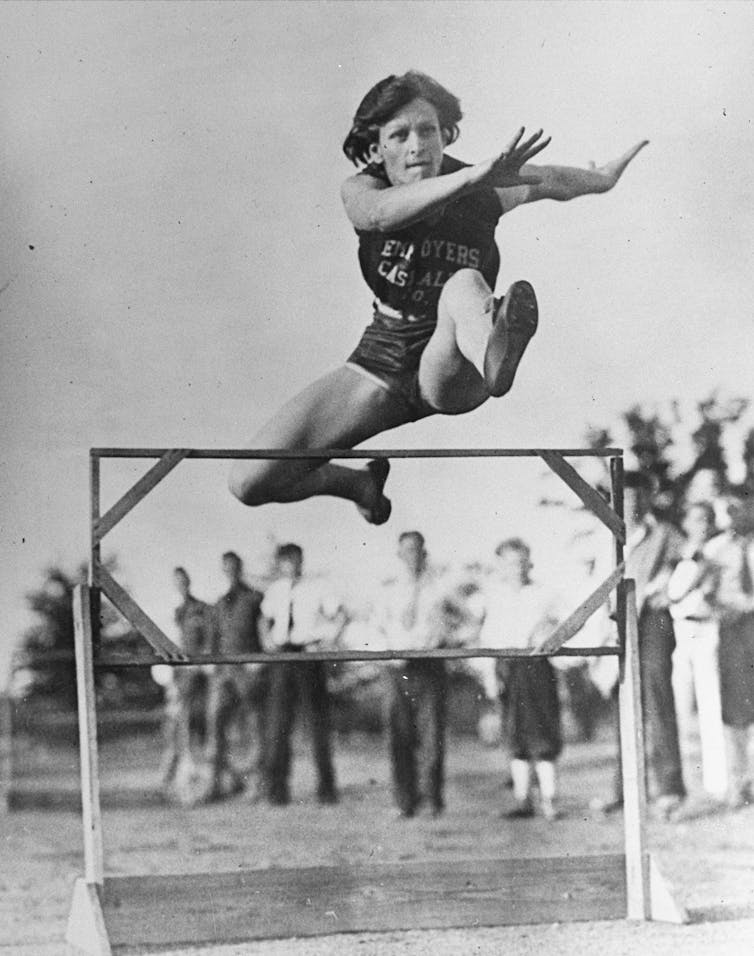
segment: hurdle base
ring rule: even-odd
[[[94,956],[110,956],[119,945],[154,947],[179,944],[229,943],[246,940],[325,935],[344,932],[371,932],[622,919],[626,916],[625,856],[618,854],[569,857],[449,861],[254,870],[181,875],[152,875],[105,878],[102,889],[77,879],[66,939],[73,952]],[[676,904],[655,863],[650,860],[651,918],[683,923],[687,918],[684,909]]]

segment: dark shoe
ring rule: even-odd
[[[526,348],[538,328],[538,307],[535,293],[531,284],[524,280],[519,280],[511,285],[496,312],[484,359],[484,377],[490,396],[501,397],[511,389],[518,366]]]
[[[271,789],[267,788],[266,799],[269,804],[275,806],[284,806],[290,804],[290,795],[287,790]]]
[[[385,458],[370,460],[366,467],[371,476],[376,494],[373,502],[370,506],[357,505],[359,511],[368,522],[375,525],[384,524],[389,519],[392,508],[390,500],[382,493],[390,471],[390,461]]]
[[[531,802],[529,800],[517,803],[513,809],[503,813],[503,817],[507,819],[519,819],[532,818],[535,814],[534,808]]]
[[[322,805],[333,805],[337,804],[339,800],[337,792],[333,790],[329,790],[318,792],[317,797],[318,803]]]

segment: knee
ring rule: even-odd
[[[257,506],[268,502],[268,498],[265,491],[263,475],[257,465],[259,463],[239,460],[231,467],[228,478],[228,487],[232,495],[247,506]]]
[[[467,303],[469,299],[492,296],[492,293],[485,279],[479,270],[470,268],[462,268],[454,273],[448,280],[443,287],[439,301],[453,314],[462,303]]]

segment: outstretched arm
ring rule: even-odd
[[[497,189],[504,211],[508,211],[518,205],[545,199],[568,201],[579,196],[606,192],[613,188],[630,162],[649,143],[645,139],[634,146],[618,158],[599,167],[592,163],[586,168],[559,166],[539,166],[525,165],[521,171],[522,175],[539,179],[539,182],[524,186]]]
[[[412,183],[389,185],[377,178],[361,174],[350,177],[342,186],[341,194],[347,214],[355,228],[359,230],[383,232],[405,227],[430,216],[449,202],[482,187],[521,187],[539,182],[538,170],[530,168],[529,174],[524,174],[525,164],[548,145],[549,139],[541,140],[542,130],[524,140],[525,129],[521,128],[504,152],[486,161],[445,175],[428,178]]]

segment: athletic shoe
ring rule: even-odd
[[[491,332],[484,359],[484,377],[490,396],[501,397],[511,389],[517,369],[524,352],[538,325],[538,310],[536,296],[532,285],[524,280],[518,280],[511,285],[495,313]]]
[[[390,462],[386,457],[369,461],[366,467],[370,474],[376,490],[376,502],[370,506],[357,505],[359,511],[369,523],[376,525],[384,524],[389,519],[392,508],[390,500],[382,493],[390,470]]]

